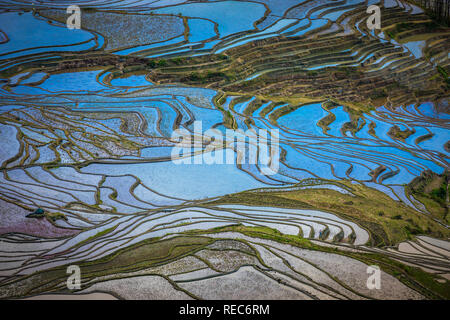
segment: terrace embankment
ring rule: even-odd
[[[147,78],[158,83],[182,83],[199,86],[204,86],[240,94],[249,94],[293,101],[297,98],[329,99],[364,110],[367,106],[396,105],[403,105],[425,100],[438,101],[448,96],[448,65],[439,65],[435,68],[429,68],[430,61],[448,51],[450,44],[447,40],[450,29],[431,20],[425,15],[417,15],[414,20],[408,20],[408,16],[399,11],[391,10],[383,16],[383,32],[393,41],[401,44],[416,40],[422,40],[426,42],[422,57],[415,59],[407,49],[389,42],[382,42],[376,37],[361,37],[356,33],[347,34],[339,31],[332,31],[330,23],[300,37],[288,37],[282,36],[254,41],[237,47],[233,47],[218,55],[209,55],[194,57],[179,57],[151,63],[154,67]],[[350,17],[349,26],[362,18],[362,13]],[[364,33],[370,33],[365,24],[361,23],[357,26]]]
[[[194,52],[173,54],[174,47],[167,49],[167,54],[162,52],[155,58],[120,56],[104,52],[77,54],[61,54],[59,58],[22,64],[21,69],[38,68],[42,71],[52,73],[100,66],[109,68],[110,78],[136,73],[146,73],[148,80],[158,84],[182,83],[194,86],[214,88],[232,94],[259,96],[274,101],[283,101],[295,104],[305,99],[322,100],[331,100],[358,110],[366,111],[372,107],[405,105],[425,101],[435,101],[440,111],[449,112],[445,100],[449,95],[449,60],[444,58],[450,48],[448,37],[450,28],[438,24],[425,14],[416,14],[412,17],[399,8],[383,8],[383,28],[372,35],[364,22],[366,14],[360,7],[343,15],[334,23],[330,21],[321,27],[313,28],[309,25],[298,28],[293,36],[289,34],[251,41],[238,46],[218,47],[206,54],[194,56]],[[423,42],[423,48],[417,49],[416,42]],[[21,71],[12,67],[8,73]]]
[[[249,294],[263,298],[273,297],[305,299],[419,299],[423,298],[436,299],[448,298],[447,285],[437,281],[444,279],[438,275],[431,275],[415,267],[406,266],[395,259],[395,253],[386,254],[365,248],[357,249],[346,246],[327,246],[319,241],[311,241],[295,236],[288,236],[266,227],[247,227],[240,224],[207,230],[196,230],[166,239],[154,238],[143,241],[100,259],[82,261],[78,264],[83,275],[80,293],[94,292],[100,290],[121,298],[136,299],[166,299],[170,297],[224,299],[232,294],[229,287],[241,283],[245,289],[234,292],[233,298],[246,298]],[[68,293],[66,267],[62,266],[18,277],[11,281],[3,283],[0,292],[1,297],[35,296],[44,293]],[[367,266],[375,263],[381,267],[384,286],[380,290],[369,290],[365,287]],[[158,290],[144,290],[142,283],[148,288],[158,288]],[[347,268],[335,268],[344,264]],[[216,285],[207,285],[210,281]],[[246,292],[249,286],[252,292]]]
[[[384,193],[362,185],[349,183],[347,180],[338,182],[351,190],[351,194],[345,194],[341,192],[324,188],[304,189],[264,192],[249,191],[225,196],[211,204],[230,203],[263,206],[267,205],[294,208],[312,208],[335,213],[340,216],[354,221],[367,229],[371,236],[372,245],[379,246],[387,246],[394,245],[406,239],[412,239],[415,234],[426,234],[443,239],[450,235],[449,230],[433,219],[433,217],[422,213],[394,200]],[[442,219],[442,215],[438,218]]]

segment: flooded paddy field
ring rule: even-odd
[[[66,27],[68,1],[20,1],[0,0],[0,298],[69,299],[450,299],[449,160],[450,155],[449,60],[450,28],[414,4],[402,0],[214,1],[83,1],[78,4],[81,9],[81,29]],[[369,4],[381,7],[382,28],[371,30],[366,23]],[[373,291],[368,284],[368,267],[379,266],[382,287]],[[67,287],[68,269],[72,265],[80,269],[80,287]]]

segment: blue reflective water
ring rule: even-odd
[[[75,46],[52,48],[41,48],[51,46],[49,47],[72,45],[87,41],[93,38],[93,34],[84,30],[70,30],[65,26],[50,24],[43,19],[38,19],[29,12],[22,13],[14,12],[9,12],[5,13],[0,13],[0,29],[7,34],[11,40],[0,45],[0,58],[10,58],[32,53],[48,51],[76,51],[84,49],[88,49],[92,47],[94,43],[88,43]],[[6,54],[20,50],[26,50],[26,52],[13,54]]]
[[[219,33],[222,38],[237,32],[253,29],[253,23],[263,16],[266,10],[262,4],[251,2],[225,1],[209,3],[191,3],[163,8],[151,11],[155,13],[167,13],[176,15],[180,14],[187,17],[195,17],[213,20],[215,22],[219,24]]]

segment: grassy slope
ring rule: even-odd
[[[234,203],[263,206],[267,205],[296,208],[313,208],[334,213],[345,218],[349,218],[364,227],[370,232],[375,245],[393,245],[412,238],[413,234],[425,234],[439,238],[450,236],[450,231],[425,215],[393,199],[381,192],[361,185],[352,184],[347,181],[339,181],[351,189],[355,197],[328,189],[308,189],[265,193],[251,192],[244,192],[226,196],[211,204],[226,203]]]

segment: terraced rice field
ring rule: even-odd
[[[323,0],[185,1],[147,0],[81,1],[81,29],[71,30],[66,27],[68,1],[0,1],[0,298],[163,299],[450,299],[449,132],[450,27],[436,21],[414,3],[398,0]],[[369,30],[366,23],[368,5],[381,6],[381,29]],[[268,136],[257,136],[279,152],[270,153],[244,134],[277,131],[279,142]],[[81,287],[74,289],[67,288],[67,266],[80,266]],[[369,289],[367,267],[375,265],[381,269],[381,288]],[[180,164],[172,157],[179,146],[180,129],[194,139],[185,142]],[[252,162],[248,150],[258,150],[258,161],[265,152],[268,163]],[[219,163],[224,157],[233,161],[228,164]]]

